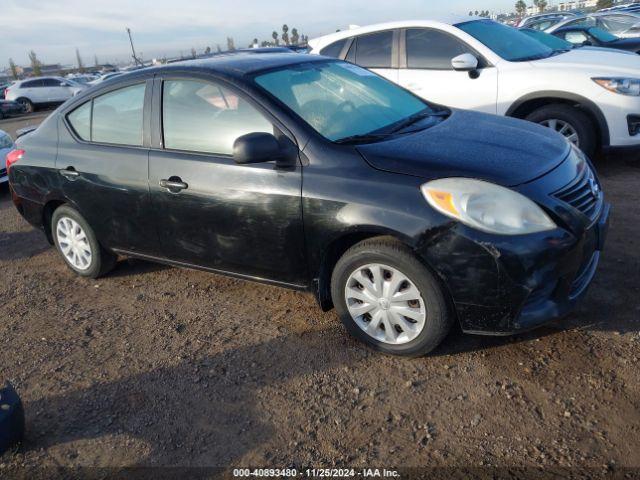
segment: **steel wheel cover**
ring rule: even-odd
[[[404,274],[395,268],[380,264],[370,264],[358,268],[349,276],[345,288],[345,299],[348,310],[355,323],[369,336],[380,342],[392,345],[400,345],[408,343],[415,339],[424,329],[426,321],[426,305],[416,285]]]
[[[90,245],[86,235],[81,226],[74,220],[68,217],[61,217],[58,221],[56,227],[56,233],[58,244],[63,255],[68,262],[75,268],[82,271],[86,270],[90,267],[92,260],[92,253]]]

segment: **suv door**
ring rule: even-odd
[[[56,161],[62,192],[69,201],[76,206],[95,231],[98,239],[108,248],[152,255],[158,255],[158,240],[150,214],[151,210],[148,184],[149,108],[151,98],[152,80],[137,79],[127,84],[114,86],[111,90],[95,97],[60,117],[58,155]]]
[[[37,79],[35,80],[30,80],[22,82],[18,91],[17,98],[21,97],[28,98],[33,104],[40,103],[46,103],[48,97],[45,90],[42,79]]]
[[[232,159],[232,149],[235,138],[257,131],[273,133],[278,137],[285,136],[276,121],[257,104],[227,84],[214,82],[206,78],[167,77],[157,78],[154,90],[154,132],[161,134],[154,141],[155,148],[150,153],[149,180],[158,234],[164,257],[181,263],[248,277],[267,279],[292,285],[304,285],[307,279],[301,206],[301,165],[285,170],[278,169],[274,162],[240,166]],[[168,180],[179,187],[167,185]]]
[[[399,77],[399,84],[425,99],[432,102],[452,107],[481,111],[495,114],[497,110],[498,73],[496,68],[489,66],[485,60],[465,43],[448,32],[430,28],[410,28],[402,31],[400,38],[401,50]],[[475,72],[463,72],[454,70],[451,62],[453,58],[467,52],[478,58],[480,68]]]
[[[60,102],[64,102],[72,96],[70,87],[64,80],[53,78],[44,78],[43,81],[44,91],[47,97],[47,102],[56,103]]]
[[[388,79],[396,83],[398,82],[398,30],[388,30],[359,36],[353,39],[347,52],[345,60],[371,70]]]

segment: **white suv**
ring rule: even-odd
[[[14,100],[22,104],[26,112],[33,112],[36,106],[61,103],[74,96],[86,87],[70,80],[59,77],[39,77],[37,78],[30,78],[16,82],[9,86],[5,91],[5,98],[8,100]]]
[[[339,32],[309,41],[313,53],[344,59],[370,69],[410,90],[429,101],[448,106],[522,118],[554,128],[590,155],[598,148],[619,147],[640,147],[640,56],[607,50],[581,49],[555,50],[517,30],[490,20],[466,18],[455,21],[413,21],[388,23]]]

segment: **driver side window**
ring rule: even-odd
[[[453,70],[452,63],[452,59],[462,54],[468,53],[475,54],[466,45],[450,35],[433,29],[406,29],[406,36],[407,68],[438,70]]]
[[[163,85],[162,115],[163,125],[164,147],[168,149],[228,155],[233,154],[233,144],[238,137],[253,132],[261,132],[274,133],[273,125],[247,101],[234,92],[215,83],[193,80],[167,80]]]

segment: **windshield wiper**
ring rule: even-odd
[[[421,120],[425,118],[440,117],[442,118],[448,116],[450,112],[446,110],[436,111],[428,110],[419,112],[404,119],[391,128],[390,133],[394,133],[398,132],[411,125],[416,123]]]
[[[361,134],[348,136],[334,141],[334,143],[341,144],[345,144],[359,142],[371,142],[379,140],[394,135],[391,133],[369,133],[365,134]]]

